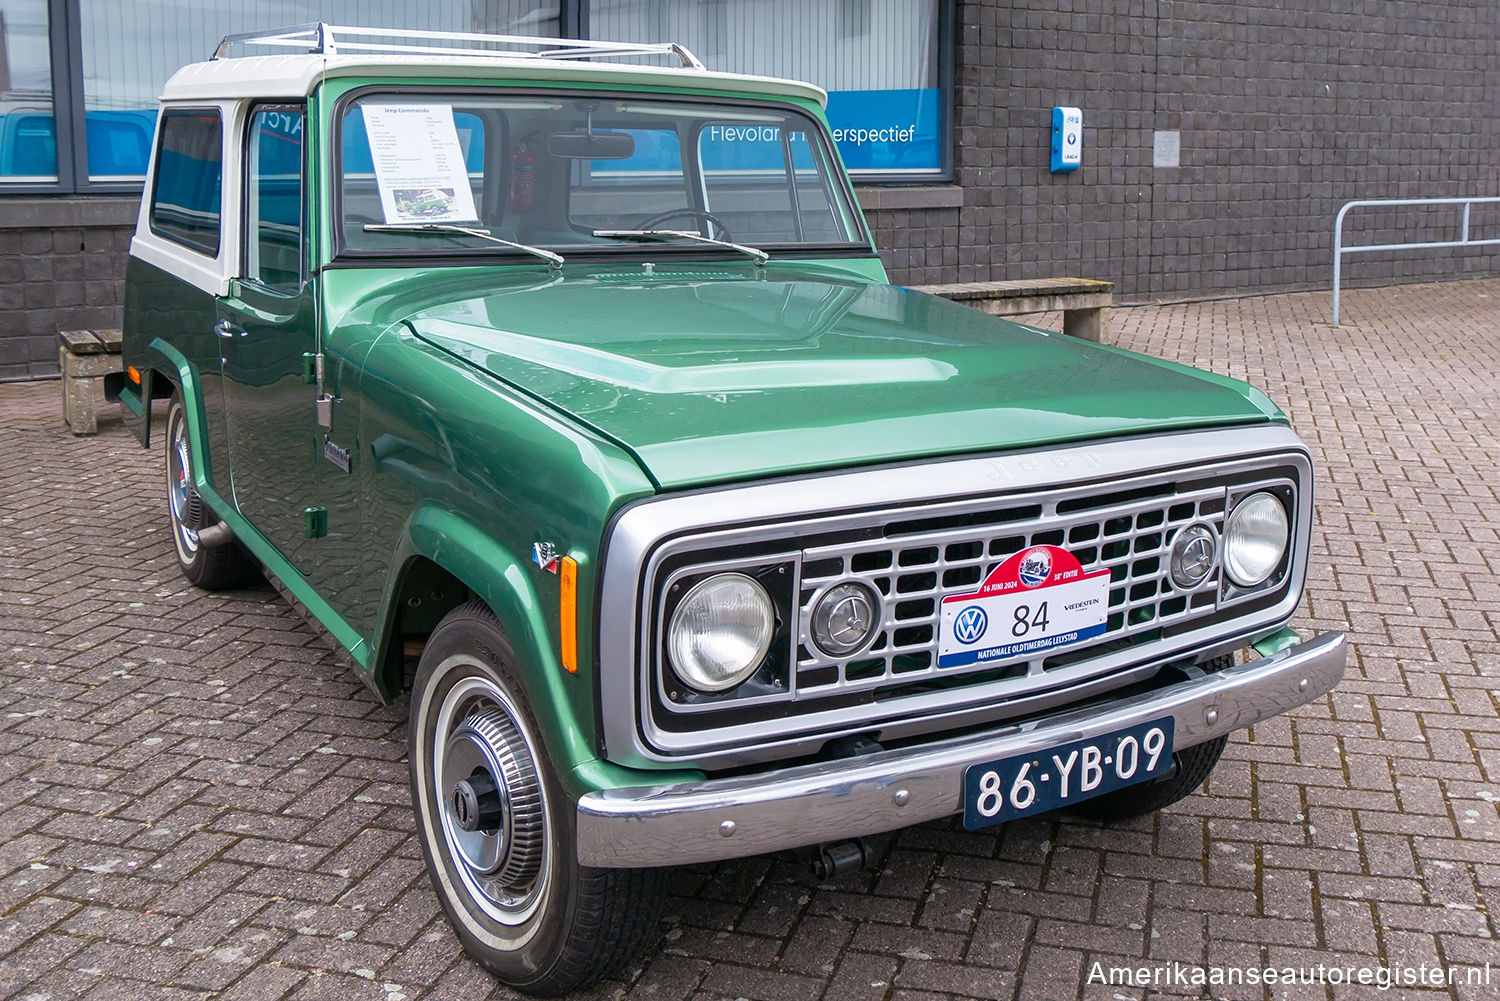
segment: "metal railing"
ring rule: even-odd
[[[1492,245],[1500,244],[1500,238],[1476,240],[1470,238],[1471,207],[1476,204],[1500,204],[1500,197],[1474,197],[1466,198],[1377,199],[1350,201],[1343,205],[1336,216],[1333,254],[1332,322],[1335,327],[1339,324],[1341,271],[1342,257],[1347,254],[1423,249]],[[1372,206],[1390,207],[1399,206],[1429,206],[1434,205],[1462,205],[1460,236],[1458,240],[1435,241],[1399,244],[1371,244],[1348,247],[1343,246],[1342,228],[1345,216],[1351,209]]]
[[[323,22],[313,22],[277,29],[228,35],[224,37],[211,58],[215,60],[226,58],[232,45],[278,47],[325,55],[354,52],[388,54],[490,56],[565,60],[660,55],[676,58],[683,68],[702,71],[707,68],[690,50],[677,43],[641,43],[409,29],[396,30],[333,25]],[[430,42],[445,42],[449,45],[413,44],[412,38]]]

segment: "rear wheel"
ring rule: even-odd
[[[212,547],[200,541],[200,533],[218,521],[194,487],[191,462],[191,439],[181,395],[174,393],[169,406],[167,421],[167,450],[165,465],[168,514],[174,548],[183,575],[195,585],[206,590],[220,590],[234,588],[248,583],[256,577],[258,570],[255,560],[235,539]]]
[[[490,610],[473,601],[447,614],[423,650],[412,692],[409,731],[409,758],[417,826],[434,889],[467,952],[506,984],[535,995],[557,995],[585,987],[637,957],[655,932],[666,887],[662,870],[592,869],[577,863],[573,808],[550,766],[516,670],[509,642]]]

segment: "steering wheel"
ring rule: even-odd
[[[639,222],[633,228],[642,230],[651,229],[670,219],[683,216],[692,217],[713,224],[717,229],[717,238],[726,241],[731,239],[728,228],[721,219],[710,212],[696,208],[684,206],[655,214]]]

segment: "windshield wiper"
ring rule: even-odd
[[[363,229],[367,232],[427,232],[464,235],[475,237],[510,248],[520,250],[546,260],[551,268],[560,269],[564,263],[564,257],[545,249],[503,239],[492,235],[489,229],[441,223],[412,223],[410,224],[364,224]]]
[[[654,230],[593,230],[592,235],[596,237],[623,238],[649,238],[676,237],[735,250],[754,258],[757,264],[763,266],[769,259],[769,254],[759,249],[728,241],[707,237],[696,231],[670,230],[652,229]]]

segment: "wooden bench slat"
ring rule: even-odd
[[[114,327],[95,330],[79,330],[59,331],[58,335],[61,345],[74,354],[79,355],[110,353],[120,353],[122,345],[122,331]]]
[[[1008,297],[1001,299],[958,299],[952,300],[961,305],[994,315],[1003,316],[1059,311],[1088,310],[1106,308],[1111,305],[1111,299],[1107,294],[1084,295],[1050,295],[1038,293],[1022,297]]]
[[[1076,278],[1049,278],[1032,280],[950,283],[914,286],[915,290],[959,301],[987,299],[1023,298],[1040,294],[1049,295],[1090,293],[1095,294],[1111,294],[1115,283],[1107,281]]]
[[[58,335],[61,343],[65,348],[74,354],[81,355],[105,353],[107,349],[91,330],[74,330],[70,331],[60,331]]]
[[[1112,301],[1113,282],[1079,278],[1059,277],[1016,281],[964,282],[913,286],[911,290],[938,296],[996,316],[1006,316],[1062,310],[1063,314],[1063,333],[1098,343],[1104,339],[1106,324],[1105,314]]]

